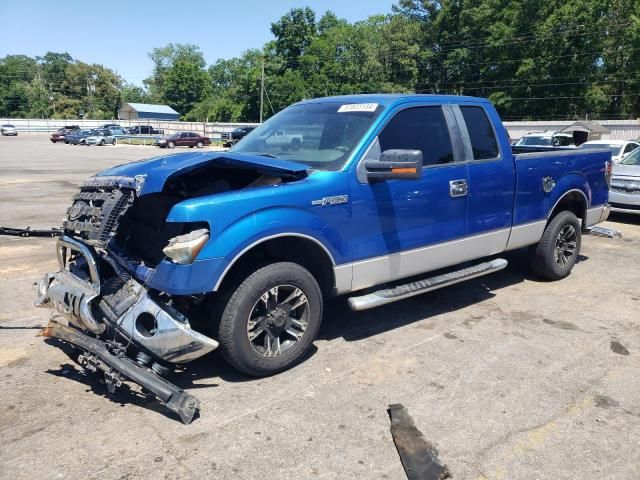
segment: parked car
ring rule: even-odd
[[[264,144],[273,147],[277,147],[286,150],[290,149],[295,150],[299,149],[303,141],[303,135],[299,133],[294,133],[283,130],[271,131],[268,136],[264,138]]]
[[[90,135],[86,138],[85,143],[87,145],[98,145],[103,146],[107,144],[116,145],[117,141],[113,133],[108,129],[98,129],[93,131],[92,131]]]
[[[107,123],[100,126],[99,129],[106,129],[117,128],[121,128],[119,124],[111,123]]]
[[[589,141],[581,145],[577,148],[584,149],[609,149],[611,152],[613,163],[619,163],[624,158],[640,146],[640,143],[634,141],[614,140],[596,140],[592,141]]]
[[[237,369],[252,376],[271,375],[292,367],[306,357],[319,330],[325,301],[333,295],[350,295],[348,302],[354,311],[371,308],[501,270],[508,264],[496,254],[529,246],[532,269],[543,278],[558,280],[568,276],[579,256],[583,230],[608,218],[608,185],[611,178],[611,153],[603,150],[585,151],[570,150],[513,155],[505,129],[494,107],[485,99],[452,96],[400,94],[392,95],[354,95],[303,101],[280,111],[227,152],[183,153],[115,166],[83,182],[63,224],[64,232],[58,243],[59,272],[47,274],[39,284],[37,305],[57,309],[75,328],[50,323],[46,334],[78,346],[86,362],[103,370],[113,389],[124,376],[140,384],[189,423],[199,402],[160,376],[166,365],[188,363],[219,347],[224,358]],[[280,131],[304,131],[319,141],[302,142],[294,152],[287,143],[266,141]],[[196,316],[205,323],[189,323]]]
[[[164,135],[164,130],[155,129],[155,128],[149,125],[139,125],[137,126],[131,127],[127,129],[127,133],[134,135]]]
[[[640,149],[636,149],[620,161],[620,163],[613,166],[613,175],[610,189],[609,200],[613,211],[636,214],[640,214]]]
[[[154,144],[161,148],[173,148],[177,146],[184,146],[201,148],[206,145],[210,145],[210,140],[208,137],[204,137],[194,132],[181,132],[156,140]]]
[[[80,126],[74,125],[72,126],[66,126],[59,129],[51,134],[50,139],[51,143],[64,142],[66,135],[75,131],[80,130]]]
[[[236,128],[230,132],[225,132],[221,133],[221,140],[224,147],[229,147],[233,145],[243,138],[249,133],[255,129],[255,126],[245,126]]]
[[[90,136],[95,130],[90,130],[86,129],[84,130],[77,130],[70,133],[65,136],[65,143],[73,145],[86,145],[86,138]]]
[[[106,128],[111,134],[115,136],[120,135],[126,135],[127,133],[122,127],[118,126],[114,126]]]
[[[11,124],[5,124],[0,127],[0,132],[2,136],[17,136],[18,134],[17,130],[15,126]]]
[[[542,132],[531,132],[524,135],[513,145],[518,146],[537,146],[560,147],[575,147],[575,143],[572,134],[564,132],[559,132],[546,131]]]

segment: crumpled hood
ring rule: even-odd
[[[636,165],[631,165],[613,164],[613,176],[621,176],[636,177],[640,177],[640,166]]]
[[[244,167],[254,167],[258,171],[270,174],[285,174],[303,178],[310,167],[300,163],[257,155],[240,153],[224,152],[187,152],[155,157],[149,159],[116,166],[97,174],[94,178],[98,181],[100,177],[113,177],[144,178],[144,183],[137,195],[143,195],[161,191],[167,179],[176,174],[181,174],[202,166],[210,162],[214,162],[222,165]]]

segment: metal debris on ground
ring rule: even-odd
[[[588,229],[589,234],[596,236],[611,238],[622,238],[622,233],[614,229],[609,228],[600,226],[593,226]]]
[[[62,228],[40,229],[31,229],[31,227],[22,228],[4,227],[0,226],[0,235],[4,235],[26,237],[51,237],[51,238],[60,236],[62,233]]]
[[[441,464],[435,447],[425,440],[422,433],[417,429],[412,418],[402,404],[391,404],[388,409],[391,422],[390,430],[408,479],[413,480],[441,480],[452,477],[446,465]]]
[[[124,355],[124,351],[98,339],[90,337],[71,327],[51,320],[48,325],[40,334],[45,337],[55,338],[68,343],[81,350],[78,361],[84,368],[95,373],[102,372],[109,393],[114,393],[124,380],[129,380],[139,385],[159,399],[168,409],[177,414],[182,422],[187,425],[191,423],[200,406],[199,400],[185,392],[177,386],[158,375],[152,370],[142,366]]]

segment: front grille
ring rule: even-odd
[[[616,192],[628,194],[640,194],[640,180],[623,179],[619,178],[614,178],[611,183],[611,190]]]
[[[80,192],[73,197],[73,204],[67,211],[67,219],[62,223],[66,234],[81,239],[86,243],[95,247],[104,248],[115,234],[121,218],[132,204],[135,198],[135,189],[128,178],[121,181],[111,178],[100,179],[96,178],[82,184]]]
[[[626,209],[629,210],[636,210],[640,211],[640,205],[618,204],[620,203],[611,202],[610,204],[612,208]]]

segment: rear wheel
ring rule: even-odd
[[[248,375],[263,376],[274,374],[292,367],[304,358],[317,334],[321,322],[323,304],[322,295],[317,282],[310,272],[298,264],[287,262],[279,262],[265,266],[250,274],[235,290],[230,296],[220,320],[218,339],[223,357],[233,366]]]
[[[559,280],[569,275],[578,258],[581,245],[581,223],[573,212],[564,211],[556,215],[547,226],[539,243],[530,249],[532,270],[538,275],[549,280]]]

